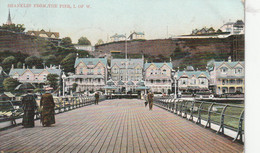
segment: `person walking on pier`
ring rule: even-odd
[[[55,105],[52,94],[48,91],[46,93],[42,95],[40,102],[41,112],[41,121],[43,126],[50,126],[51,124],[55,124],[55,109],[54,111]]]
[[[149,106],[149,110],[152,110],[153,104],[153,100],[154,94],[150,91],[148,94],[148,100]]]
[[[35,126],[34,123],[35,110],[37,109],[37,105],[36,102],[35,97],[31,92],[30,90],[27,90],[27,94],[24,96],[23,96],[21,101],[22,103],[22,107],[24,111],[23,119],[22,121],[22,125],[26,128],[34,127]]]
[[[98,105],[99,99],[99,93],[97,91],[95,94],[95,105]]]

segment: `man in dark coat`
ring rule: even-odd
[[[153,104],[153,100],[154,94],[150,91],[148,94],[148,100],[149,106],[149,110],[152,110]]]
[[[55,105],[52,94],[50,93],[45,93],[44,95],[43,93],[41,100],[40,99],[41,115],[41,121],[43,126],[50,126],[51,124],[55,124],[55,109],[54,111]]]
[[[34,121],[35,111],[37,108],[36,99],[35,101],[35,96],[33,94],[32,95],[28,89],[28,95],[27,93],[24,97],[23,95],[21,102],[22,100],[22,107],[24,111],[23,119],[22,123],[25,128],[35,127],[34,126]]]
[[[97,91],[95,94],[95,105],[98,105],[99,97],[99,93]]]

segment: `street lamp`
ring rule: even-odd
[[[66,76],[64,72],[63,72],[62,76],[63,82],[63,98],[65,94],[65,80]]]
[[[176,100],[177,96],[177,75],[175,73],[174,77],[175,87],[175,92],[174,97]]]

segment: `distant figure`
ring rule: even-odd
[[[95,94],[95,105],[98,105],[99,99],[99,93],[97,91]]]
[[[22,123],[25,128],[28,128],[36,126],[34,125],[34,121],[35,111],[37,108],[35,97],[31,92],[32,91],[28,90],[26,95],[22,97],[21,103],[22,101],[22,107],[24,111],[23,119]]]
[[[41,121],[43,126],[50,126],[51,124],[55,124],[55,109],[54,111],[55,105],[52,94],[47,91],[46,93],[42,95],[42,97],[40,101],[40,107],[42,108],[41,111]]]
[[[153,100],[154,94],[150,91],[148,94],[148,100],[149,106],[149,110],[152,110],[153,104]]]

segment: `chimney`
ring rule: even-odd
[[[61,68],[59,64],[58,68],[60,69]]]
[[[144,54],[142,54],[142,59],[144,62]]]
[[[79,56],[78,52],[76,55],[76,59],[78,59],[78,54]]]
[[[13,63],[11,69],[14,69],[14,65]]]
[[[33,65],[32,69],[36,69],[35,65],[34,67]]]
[[[50,69],[52,69],[52,64],[50,64]]]
[[[170,58],[170,62],[172,62],[171,56]]]
[[[23,69],[25,69],[25,64],[23,62]]]
[[[178,73],[179,71],[179,66],[178,68]]]
[[[146,62],[147,64],[147,59]]]
[[[228,62],[229,62],[233,61],[231,60],[231,56],[228,57]]]

